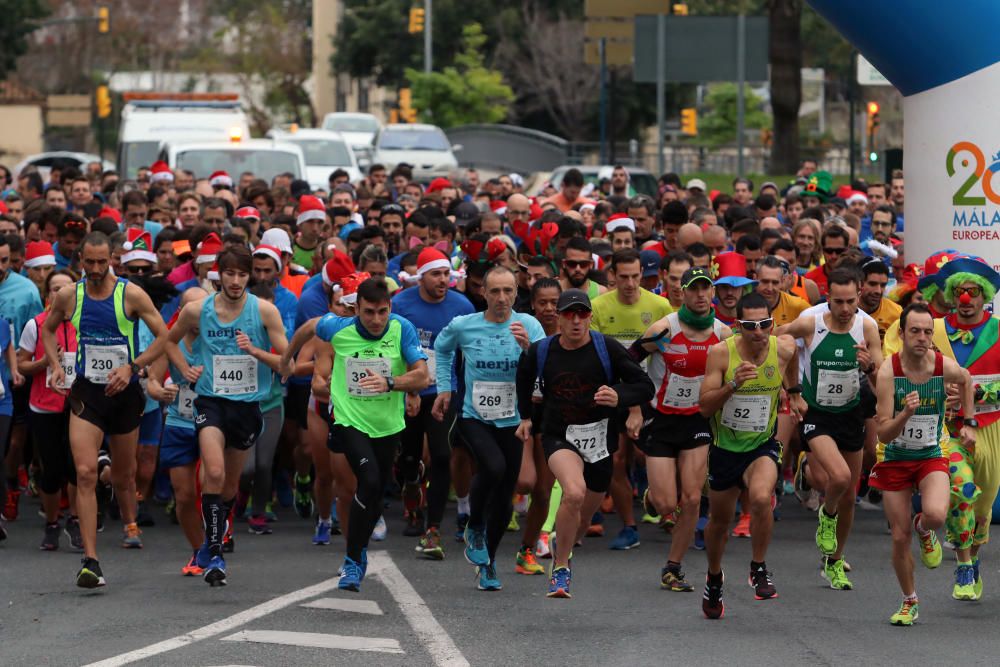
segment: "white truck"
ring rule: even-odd
[[[250,139],[238,141],[161,142],[155,159],[164,160],[172,170],[183,169],[193,172],[196,178],[209,178],[215,171],[226,171],[235,182],[245,171],[270,183],[276,175],[290,173],[293,179],[306,179],[307,168],[302,149],[297,144],[269,139]]]
[[[250,137],[247,117],[240,105],[237,94],[226,93],[181,93],[127,92],[122,96],[126,103],[122,113],[117,152],[117,167],[123,178],[134,178],[139,167],[149,167],[156,159],[161,145],[164,141],[172,143],[239,140]]]

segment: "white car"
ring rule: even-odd
[[[349,112],[333,112],[325,115],[321,129],[331,131],[339,132],[355,152],[358,160],[363,162],[370,159],[370,153],[374,136],[382,126],[378,119],[373,114]]]
[[[101,162],[103,170],[115,170],[114,164],[101,158],[94,154],[66,151],[53,151],[29,156],[14,167],[13,172],[15,179],[27,166],[35,166],[45,183],[49,180],[51,168],[57,164],[74,166],[82,172],[89,162]]]
[[[251,172],[256,177],[271,182],[275,176],[289,172],[294,179],[304,179],[307,169],[302,149],[294,144],[268,139],[252,139],[238,142],[185,142],[179,143],[165,142],[161,144],[158,159],[165,161],[171,169],[185,169],[193,172],[197,178],[208,178],[216,171],[226,171],[236,183],[244,172]]]
[[[329,191],[329,177],[336,169],[343,169],[347,172],[351,183],[359,181],[363,177],[353,150],[338,132],[319,129],[305,129],[301,128],[294,131],[270,130],[266,137],[297,145],[302,149],[306,164],[307,180],[312,190]]]
[[[414,179],[425,184],[438,177],[447,177],[458,168],[458,162],[453,152],[463,148],[459,145],[452,146],[444,132],[436,126],[423,124],[392,124],[384,127],[379,131],[374,140],[373,163],[385,165],[389,171],[402,162],[411,165]]]

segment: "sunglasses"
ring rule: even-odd
[[[774,318],[768,318],[761,320],[737,320],[742,330],[749,331],[753,331],[759,329],[767,329],[771,328],[774,322]]]
[[[591,311],[580,308],[575,308],[563,311],[559,314],[563,317],[569,320],[576,319],[585,319],[591,315]]]
[[[562,263],[565,267],[570,269],[581,268],[588,268],[593,265],[593,260],[566,260],[564,259]]]
[[[954,293],[956,296],[960,296],[967,293],[970,297],[978,297],[982,295],[983,291],[980,286],[974,286],[970,287],[954,287]]]
[[[843,254],[846,250],[846,248],[833,248],[823,247],[823,254],[836,255]]]
[[[126,271],[130,274],[135,275],[144,275],[152,273],[154,271],[154,267],[151,264],[146,266],[130,267],[126,267]]]

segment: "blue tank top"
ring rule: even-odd
[[[177,385],[179,389],[177,397],[167,408],[165,421],[166,425],[182,428],[194,429],[194,411],[193,402],[196,395],[193,389],[174,364],[169,364],[169,377],[173,384]],[[178,346],[189,365],[197,365],[197,354],[188,348],[187,342],[182,340]]]
[[[196,384],[196,393],[200,396],[210,396],[245,402],[260,402],[270,394],[272,373],[271,369],[239,348],[236,341],[237,332],[245,333],[255,347],[270,350],[270,339],[260,317],[258,298],[248,292],[241,313],[233,321],[226,323],[220,322],[215,306],[216,296],[206,297],[199,321],[199,341],[194,351],[204,369]]]
[[[106,384],[108,375],[116,368],[130,364],[137,357],[138,341],[138,329],[135,319],[128,317],[125,310],[125,291],[127,283],[126,279],[118,278],[111,296],[100,300],[87,296],[86,281],[82,280],[76,284],[76,302],[71,321],[78,335],[76,366],[77,377],[83,377],[98,384]],[[133,375],[132,383],[138,379]]]

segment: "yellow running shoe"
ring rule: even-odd
[[[938,539],[934,531],[927,531],[922,535],[917,531],[917,527],[921,514],[917,514],[913,521],[914,530],[916,531],[920,542],[921,550],[920,555],[923,565],[929,569],[937,568],[942,563],[942,548]]]
[[[544,574],[545,568],[537,562],[535,555],[530,547],[522,545],[517,554],[516,559],[516,573],[526,575],[539,575]]]
[[[898,611],[890,617],[890,623],[899,626],[912,626],[914,622],[918,619],[919,604],[917,599],[904,599],[902,602]]]

